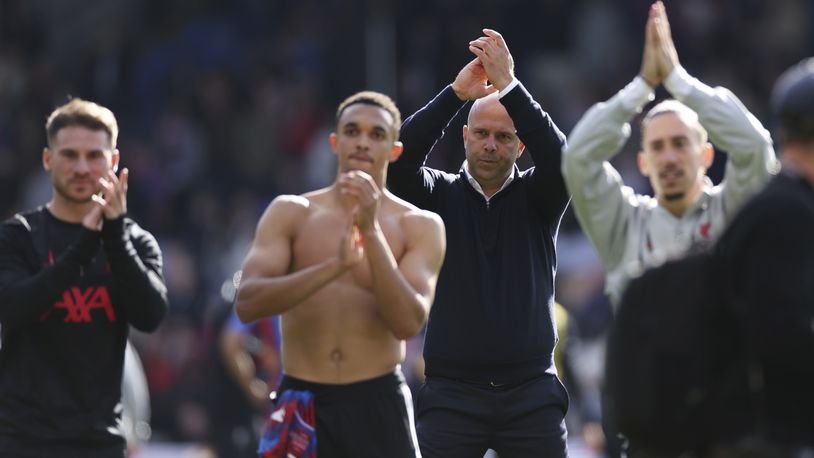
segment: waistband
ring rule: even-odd
[[[501,382],[482,380],[474,380],[445,377],[436,377],[439,378],[444,378],[455,382],[473,386],[479,388],[494,391],[502,391],[511,389],[520,386],[529,382],[543,378],[546,374],[542,376],[536,376],[530,379],[521,380],[517,380],[509,382]]]
[[[453,379],[499,384],[518,384],[547,374],[556,376],[556,370],[553,360],[553,355],[548,355],[524,361],[496,363],[466,362],[454,359],[434,356],[429,354],[425,351],[424,357],[425,361],[425,376],[430,377],[442,377]]]
[[[370,379],[344,384],[328,384],[306,381],[284,374],[278,389],[279,393],[288,390],[304,390],[312,393],[316,401],[323,402],[331,402],[351,398],[368,397],[373,394],[390,394],[400,390],[405,381],[401,368],[397,368],[394,372]]]

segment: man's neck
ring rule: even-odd
[[[70,223],[81,223],[86,215],[91,211],[94,204],[92,201],[87,203],[79,203],[69,202],[55,195],[50,202],[46,206],[50,213],[56,218],[62,221]]]
[[[660,199],[659,204],[674,216],[681,219],[689,206],[684,201],[684,199],[672,201],[668,201],[665,199]]]
[[[469,165],[467,161],[465,161],[463,166],[466,177],[470,182],[475,181],[480,188],[480,190],[486,198],[490,198],[495,194],[501,190],[509,179],[514,173],[514,168],[512,168],[506,176],[491,183],[482,180],[474,177],[469,169]]]
[[[500,190],[505,180],[504,180],[499,183],[485,183],[479,180],[478,182],[485,196],[490,197],[490,198]]]
[[[690,193],[685,194],[685,195],[675,199],[669,200],[663,196],[658,198],[659,205],[663,207],[673,215],[678,218],[682,218],[689,208],[694,204],[701,194],[701,190],[700,188]]]

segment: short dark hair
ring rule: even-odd
[[[394,101],[388,96],[382,93],[371,91],[360,91],[348,97],[339,104],[336,114],[336,120],[337,126],[343,113],[349,106],[357,104],[366,104],[375,106],[383,109],[389,113],[393,118],[393,122],[392,126],[395,136],[394,140],[398,140],[401,122],[401,114]]]
[[[786,70],[778,79],[773,89],[771,103],[774,114],[777,120],[780,143],[795,142],[807,142],[814,141],[814,58],[808,58]]]
[[[93,130],[100,130],[107,133],[110,141],[111,148],[115,150],[118,134],[118,125],[115,117],[111,110],[95,103],[79,98],[73,98],[67,103],[56,108],[49,116],[45,125],[49,146],[53,143],[59,130],[69,126],[78,125]]]

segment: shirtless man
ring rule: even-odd
[[[337,110],[337,131],[330,136],[331,147],[338,160],[338,174],[334,185],[299,196],[286,195],[275,198],[259,221],[253,245],[246,259],[235,305],[241,321],[248,322],[276,314],[281,314],[283,377],[279,390],[282,396],[274,406],[261,449],[283,448],[287,438],[274,435],[280,421],[293,417],[292,408],[308,418],[313,400],[319,457],[352,456],[420,457],[413,425],[412,401],[399,366],[405,355],[405,340],[419,332],[427,318],[446,246],[442,220],[434,213],[422,211],[385,190],[387,165],[398,157],[403,147],[397,140],[401,122],[399,110],[387,96],[372,92],[360,92],[343,101]],[[289,447],[303,442],[291,439]]]

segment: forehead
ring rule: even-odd
[[[111,148],[109,135],[103,130],[95,130],[79,125],[70,125],[62,128],[57,132],[53,140],[55,149],[70,149],[79,151],[90,150],[106,150]]]
[[[475,103],[471,108],[468,119],[469,129],[480,128],[496,131],[504,131],[515,132],[514,123],[503,105],[495,98],[490,97]]]
[[[645,125],[642,135],[645,142],[652,141],[679,136],[684,136],[692,138],[691,134],[692,130],[689,124],[685,119],[674,112],[665,112],[657,115],[650,119]]]
[[[339,127],[352,123],[359,125],[364,125],[377,126],[388,129],[393,125],[394,119],[388,111],[381,107],[375,105],[364,103],[356,103],[345,108],[338,121]]]

